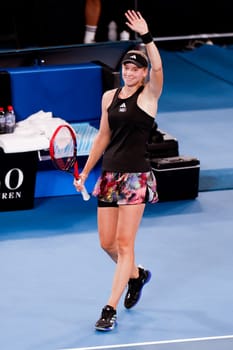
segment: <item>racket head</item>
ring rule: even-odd
[[[50,140],[49,150],[51,159],[55,166],[57,168],[63,171],[72,172],[75,178],[78,179],[79,176],[77,158],[77,142],[76,135],[74,131],[70,126],[66,124],[62,124],[57,127],[52,136]]]

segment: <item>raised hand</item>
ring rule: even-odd
[[[129,10],[125,13],[125,15],[127,19],[126,25],[132,30],[136,32],[140,35],[146,34],[148,31],[148,27],[147,23],[139,11]]]

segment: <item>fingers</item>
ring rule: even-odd
[[[127,26],[132,30],[139,33],[140,34],[142,34],[148,31],[148,27],[146,22],[139,11],[132,10],[128,10],[125,14],[126,17],[128,21],[126,23]]]
[[[80,178],[78,179],[74,179],[73,184],[77,191],[81,192],[83,189],[84,185],[84,181]]]
[[[76,179],[74,179],[73,184],[76,189],[76,190],[80,192],[82,189],[81,185],[80,180]]]
[[[134,20],[141,19],[142,17],[140,13],[140,12],[137,11],[137,12],[133,10],[128,10],[125,14],[126,17],[130,22]]]

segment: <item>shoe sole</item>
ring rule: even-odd
[[[142,294],[142,291],[144,287],[150,280],[152,276],[151,272],[149,271],[148,270],[148,274],[147,278],[144,283],[139,294],[138,300],[137,300],[135,304],[129,307],[128,307],[125,306],[127,310],[128,308],[128,310],[134,307],[135,306],[136,306],[140,299]]]
[[[117,323],[115,323],[112,327],[106,328],[96,327],[94,328],[98,331],[107,332],[114,330],[115,326],[116,328]]]

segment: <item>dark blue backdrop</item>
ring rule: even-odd
[[[119,33],[124,27],[124,11],[129,8],[137,7],[144,15],[148,19],[153,36],[176,36],[203,33],[216,33],[233,32],[232,18],[233,2],[229,0],[214,1],[212,0],[157,0],[156,2],[139,0],[102,0],[102,13],[97,34],[97,41],[103,41],[107,40],[107,31],[109,22],[113,20],[117,22]],[[6,32],[9,28],[10,17],[14,20],[19,41],[19,46],[23,48],[31,46],[69,45],[82,43],[84,32],[84,6],[85,0],[23,0],[19,2],[18,0],[12,0],[0,4],[1,19],[0,38],[2,31]],[[131,40],[133,35],[131,32]]]

